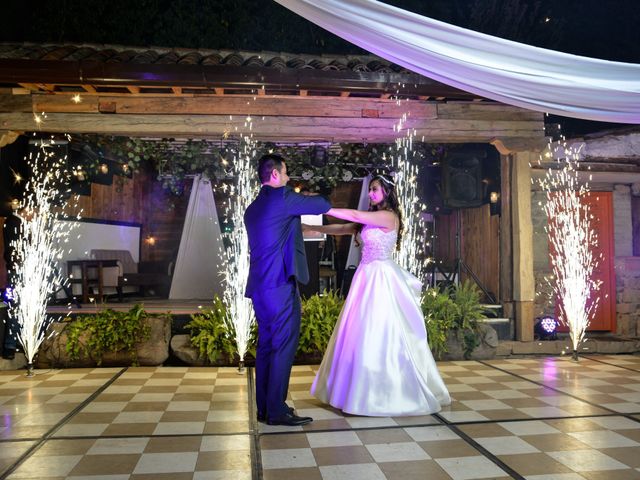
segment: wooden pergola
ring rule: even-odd
[[[247,132],[247,117],[251,117],[251,133],[256,140],[289,143],[315,142],[344,143],[392,143],[398,135],[393,127],[406,115],[404,127],[414,129],[416,141],[439,143],[491,143],[502,153],[502,214],[500,218],[501,300],[508,315],[516,318],[517,339],[533,339],[533,300],[535,293],[533,271],[529,164],[546,145],[543,114],[490,101],[420,76],[373,56],[311,56],[269,52],[201,51],[85,45],[0,44],[0,146],[10,143],[22,132],[92,133],[125,136],[222,139]]]

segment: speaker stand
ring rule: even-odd
[[[461,279],[461,274],[463,271],[472,278],[475,283],[480,289],[491,303],[495,304],[496,300],[469,266],[464,261],[462,258],[461,245],[461,218],[460,209],[456,209],[456,231],[455,238],[456,258],[454,262],[454,266],[453,271],[447,272],[444,271],[434,263],[434,269],[432,279],[435,279],[435,271],[439,269],[446,281],[451,284],[459,284]],[[435,280],[431,280],[433,281],[435,286]]]

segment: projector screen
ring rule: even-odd
[[[90,259],[91,249],[128,250],[136,264],[140,261],[141,224],[88,219],[78,220],[55,220],[59,222],[76,224],[69,237],[68,243],[64,245],[63,257],[59,262],[60,270],[66,274],[66,261],[74,260]]]

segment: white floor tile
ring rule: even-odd
[[[246,435],[222,435],[218,436],[206,436],[202,437],[200,449],[201,452],[219,451],[229,451],[250,450],[250,438]]]
[[[170,453],[165,452],[163,453],[153,453],[143,454],[137,464],[133,472],[135,474],[173,473],[184,472],[194,472],[198,456],[198,452],[192,452]]]
[[[362,445],[362,442],[356,433],[351,431],[346,431],[342,432],[330,432],[308,433],[306,436],[311,448],[349,446]]]
[[[514,434],[519,436],[526,435],[556,434],[561,432],[557,429],[542,421],[534,420],[535,421],[511,422],[499,422],[498,425]]]
[[[471,411],[442,411],[438,414],[450,422],[455,423],[462,422],[466,422],[481,421],[488,420],[488,418],[481,414],[477,412]]]
[[[316,466],[315,458],[310,448],[300,448],[296,449],[288,449],[266,450],[261,451],[263,469],[295,468],[312,467]]]
[[[324,466],[320,467],[320,472],[322,476],[323,480],[385,480],[386,478],[382,471],[380,469],[377,464],[360,464],[356,465],[340,465]]]
[[[98,439],[92,446],[87,453],[90,455],[106,455],[143,453],[146,446],[148,444],[149,438],[110,438],[106,439]]]
[[[155,435],[167,435],[198,434],[202,434],[204,430],[204,422],[159,422],[157,425],[153,433]]]
[[[525,441],[515,436],[503,436],[499,437],[485,437],[476,439],[477,442],[493,454],[496,455],[509,455],[520,454],[537,453],[539,450]]]
[[[472,456],[468,457],[464,457],[440,459],[436,459],[436,462],[455,480],[488,479],[492,479],[496,477],[504,477],[508,475],[505,472],[489,460],[481,456]]]
[[[431,441],[450,440],[459,439],[460,437],[447,427],[443,426],[431,426],[429,427],[408,427],[404,429],[411,438],[416,441]]]
[[[111,422],[114,424],[145,423],[158,423],[164,412],[160,411],[128,411],[126,412],[120,412],[116,418]]]
[[[640,443],[637,442],[615,432],[604,430],[598,430],[596,431],[585,431],[569,433],[569,435],[586,444],[596,449],[623,447],[636,447],[640,446]]]
[[[500,410],[511,409],[512,407],[498,400],[492,399],[484,399],[480,400],[465,400],[460,402],[467,407],[472,410],[478,411],[489,410]]]
[[[410,461],[427,460],[431,458],[419,445],[413,442],[397,442],[399,443],[377,444],[369,444],[365,446],[376,462],[395,462]]]
[[[575,450],[551,452],[546,453],[559,462],[577,472],[600,471],[626,469],[630,467],[596,450],[587,449],[589,450]]]

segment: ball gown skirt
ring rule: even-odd
[[[424,415],[438,412],[442,406],[450,404],[451,400],[428,346],[424,319],[420,304],[421,282],[390,259],[382,259],[360,264],[354,276],[350,290],[310,392],[322,401],[349,414],[368,416],[399,416]]]

